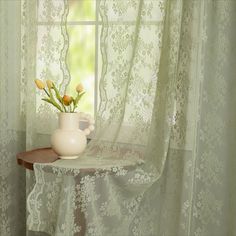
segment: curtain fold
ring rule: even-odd
[[[26,196],[25,191],[25,175],[18,166],[17,168],[15,153],[25,150],[25,130],[21,128],[23,124],[18,106],[20,108],[20,101],[22,97],[20,93],[20,62],[20,6],[19,2],[7,1],[0,1],[0,30],[1,28],[0,40],[0,122],[1,126],[0,131],[0,183],[0,235],[24,235],[26,227],[26,220],[25,218],[26,208],[25,200]]]

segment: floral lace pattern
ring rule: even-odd
[[[35,164],[36,183],[27,200],[29,215],[27,221],[29,229],[46,232],[51,235],[82,235],[93,236],[97,235],[152,236],[156,235],[177,236],[209,236],[236,235],[235,221],[236,209],[236,188],[235,183],[236,173],[235,152],[236,129],[235,118],[235,68],[231,66],[236,56],[232,46],[236,33],[234,29],[236,2],[229,0],[216,1],[212,0],[202,1],[164,0],[129,0],[125,1],[101,0],[99,7],[102,22],[101,45],[103,64],[100,82],[100,106],[98,112],[95,139],[90,142],[86,151],[76,162],[66,161],[58,161],[49,165]],[[46,37],[38,51],[44,53],[47,42],[54,39],[51,34],[57,35],[58,43],[50,49],[55,58],[48,57],[45,63],[54,63],[59,56],[56,51],[63,50],[60,43],[64,40],[58,29],[48,26],[44,29]],[[45,21],[44,14],[49,14],[50,22],[59,16],[63,17],[66,13],[65,9],[59,7],[59,1],[55,1],[58,16],[54,14],[52,9],[42,15],[40,20]],[[44,119],[43,113],[46,109],[41,106],[36,115]],[[51,71],[41,71],[49,77]],[[50,6],[49,1],[43,8]],[[30,139],[33,144],[37,139]]]
[[[0,96],[0,122],[1,126],[0,131],[0,208],[0,235],[8,236],[15,235],[24,235],[26,230],[25,213],[25,173],[17,166],[16,159],[16,153],[25,150],[25,132],[20,128],[24,125],[21,118],[20,106],[21,94],[19,93],[20,81],[16,82],[16,78],[20,78],[20,70],[17,61],[18,59],[20,62],[20,33],[19,14],[20,10],[19,5],[11,7],[11,3],[4,1],[0,1],[0,26],[1,30],[0,43]],[[8,36],[11,32],[13,34],[11,40],[10,40]],[[11,16],[15,14],[15,19]]]
[[[36,76],[49,77],[53,75],[57,79],[57,75],[52,73],[56,60],[63,62],[60,58],[60,54],[65,40],[65,36],[61,34],[61,26],[57,27],[50,27],[45,25],[45,21],[50,22],[54,20],[61,21],[61,15],[64,14],[64,1],[53,1],[19,0],[5,1],[0,1],[0,26],[1,30],[0,43],[0,57],[1,61],[0,68],[0,121],[1,125],[0,136],[0,150],[1,155],[0,168],[0,235],[5,236],[32,235],[46,235],[43,234],[26,231],[26,198],[29,192],[31,192],[35,182],[33,174],[28,171],[25,173],[24,169],[16,164],[16,154],[40,145],[43,146],[48,145],[48,137],[44,133],[53,126],[51,121],[54,120],[53,112],[49,109],[41,105],[39,96],[35,95],[34,84],[34,80]],[[37,119],[38,126],[34,125]],[[60,66],[57,70],[61,70]]]

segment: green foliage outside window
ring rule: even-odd
[[[95,25],[88,22],[95,21],[95,0],[69,0],[70,8],[68,18],[68,22],[72,22],[72,24],[68,24],[68,31],[70,43],[67,60],[68,65],[71,75],[71,82],[68,87],[67,93],[71,95],[75,95],[76,91],[74,89],[77,84],[81,82],[84,86],[86,93],[83,100],[79,105],[79,109],[84,112],[92,114],[94,113],[94,92],[95,70]],[[86,26],[86,21],[88,23]]]

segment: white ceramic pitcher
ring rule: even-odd
[[[61,159],[74,159],[78,158],[81,153],[85,150],[87,144],[87,140],[86,136],[90,133],[87,129],[83,131],[79,129],[79,119],[80,114],[78,113],[59,113],[59,128],[54,131],[51,137],[51,142],[52,148],[58,155]]]

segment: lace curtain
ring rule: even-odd
[[[65,55],[68,46],[67,37],[64,24],[68,8],[66,6],[64,1],[10,0],[0,0],[0,7],[0,92],[0,154],[0,235],[4,236],[45,235],[26,231],[26,199],[28,194],[32,189],[35,181],[33,172],[29,171],[25,172],[24,168],[17,166],[16,159],[16,154],[20,152],[42,146],[49,146],[49,130],[53,130],[55,126],[55,111],[45,104],[41,103],[41,94],[36,93],[34,82],[35,77],[46,79],[51,79],[62,85],[60,89],[64,89],[63,85],[69,83],[69,77],[66,70]]]
[[[25,211],[26,204],[25,203],[25,176],[24,171],[17,167],[16,160],[16,153],[25,150],[25,136],[24,123],[19,111],[20,92],[20,50],[20,3],[10,1],[0,1],[0,63],[0,125],[1,123],[0,132],[0,206],[0,235],[24,235],[26,226]],[[11,33],[11,37],[7,36]]]
[[[35,164],[36,184],[27,201],[29,213],[28,226],[33,230],[46,232],[52,235],[167,235],[206,235],[236,235],[235,222],[235,160],[235,107],[234,109],[236,83],[233,63],[235,56],[233,44],[236,33],[234,29],[236,1],[186,1],[182,0],[158,1],[151,0],[109,1],[101,0],[99,7],[102,24],[101,47],[103,65],[100,83],[100,104],[96,119],[96,132],[86,151],[79,159],[71,161],[60,160],[48,165]]]
[[[125,1],[111,0],[100,0],[99,11],[102,23],[101,46],[103,65],[99,83],[100,103],[96,119],[96,132],[86,151],[79,159],[71,161],[58,161],[48,165],[35,164],[35,183],[29,184],[33,177],[28,172],[27,179],[29,196],[27,200],[28,214],[27,224],[30,230],[41,231],[54,235],[151,236],[156,235],[179,236],[209,236],[236,235],[236,162],[234,157],[236,152],[236,126],[235,117],[236,87],[235,70],[236,53],[234,47],[236,15],[236,2],[232,0],[217,1],[213,0],[129,0]],[[65,85],[69,81],[64,62],[67,40],[64,27],[67,11],[64,1],[34,1],[20,1],[0,2],[1,24],[1,63],[0,67],[1,113],[1,166],[0,183],[2,191],[0,201],[1,235],[24,235],[25,223],[23,216],[25,210],[24,201],[25,195],[23,170],[17,168],[15,162],[15,153],[28,148],[48,145],[48,136],[46,131],[54,128],[50,120],[55,120],[55,114],[41,103],[39,94],[35,95],[32,79],[36,77],[51,78]],[[22,11],[21,39],[19,36],[19,11],[20,6]],[[11,18],[13,8],[18,18]],[[9,37],[10,28],[15,35]],[[57,26],[51,22],[60,22]],[[19,53],[20,40],[22,48]]]

